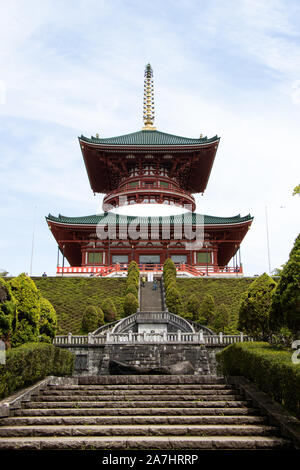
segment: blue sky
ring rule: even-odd
[[[33,274],[55,274],[57,250],[56,244],[44,220],[48,213],[75,216],[100,212],[102,197],[92,195],[77,139],[80,134],[107,137],[140,130],[142,126],[143,75],[145,64],[150,62],[154,71],[156,126],[160,131],[191,137],[220,135],[221,141],[205,196],[196,196],[198,212],[220,216],[245,215],[250,212],[255,218],[241,248],[245,274],[252,275],[268,271],[265,209],[267,205],[270,242],[271,269],[277,268],[285,262],[299,230],[299,196],[292,196],[293,188],[299,183],[300,73],[300,5],[298,0],[197,0],[166,1],[76,0],[55,1],[13,0],[2,6],[0,22],[0,126],[1,140],[0,165],[0,222],[0,269],[6,269],[13,275],[30,271],[32,239],[34,231]]]

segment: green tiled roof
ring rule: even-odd
[[[108,223],[129,224],[133,222],[137,224],[167,224],[165,223],[178,224],[188,223],[196,224],[194,223],[202,224],[202,215],[190,212],[182,215],[152,217],[139,217],[119,215],[109,212],[104,214],[75,217],[67,217],[59,214],[58,218],[49,214],[46,220],[64,224],[77,225],[96,225],[99,223],[107,224]],[[204,225],[226,225],[235,224],[252,221],[253,217],[249,214],[243,217],[239,215],[231,217],[219,217],[207,215],[204,215]]]
[[[110,145],[150,145],[148,146],[157,145],[167,146],[178,145],[199,145],[219,141],[219,137],[217,135],[209,139],[205,137],[197,139],[178,136],[157,131],[142,131],[144,130],[120,136],[105,138],[99,138],[93,137],[89,138],[82,135],[79,139],[86,142],[95,144]]]

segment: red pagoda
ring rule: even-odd
[[[159,271],[166,258],[172,258],[182,273],[189,276],[208,275],[243,275],[239,247],[253,220],[252,216],[217,217],[195,213],[196,204],[193,194],[205,192],[219,143],[219,137],[193,139],[160,132],[154,126],[154,100],[152,67],[148,64],[145,70],[144,93],[144,126],[141,131],[110,138],[90,137],[78,137],[92,192],[105,194],[102,214],[76,217],[54,216],[49,214],[46,220],[63,256],[62,266],[57,265],[57,274],[82,275],[115,275],[125,270],[130,260],[135,260],[143,271]],[[70,263],[65,267],[65,258]]]

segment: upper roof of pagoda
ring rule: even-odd
[[[115,137],[105,138],[101,138],[92,136],[91,139],[82,135],[79,138],[80,141],[85,142],[99,146],[136,146],[163,147],[167,146],[178,147],[195,146],[197,147],[217,142],[221,139],[217,135],[211,138],[203,137],[197,139],[179,136],[154,130],[142,130],[140,131]]]
[[[174,135],[154,130],[143,130],[137,132],[109,138],[92,137],[88,138],[84,136],[79,137],[79,141],[91,187],[94,193],[108,193],[117,188],[122,178],[127,177],[130,167],[137,166],[144,161],[145,164],[160,162],[164,166],[168,166],[181,182],[182,189],[186,190],[191,193],[202,193],[206,189],[220,139],[217,135],[211,138],[203,137],[196,139]],[[153,159],[150,163],[149,156]]]

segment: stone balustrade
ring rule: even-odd
[[[242,334],[236,335],[225,335],[221,333],[217,335],[205,335],[202,330],[195,333],[188,333],[178,330],[177,332],[171,333],[167,332],[159,333],[135,333],[131,331],[124,333],[115,333],[107,332],[101,335],[94,335],[91,333],[87,335],[71,335],[73,334],[55,336],[53,344],[57,346],[77,346],[114,344],[125,343],[132,343],[136,344],[141,343],[170,343],[201,344],[215,346],[226,346],[234,343],[246,341],[253,341],[250,337]]]

